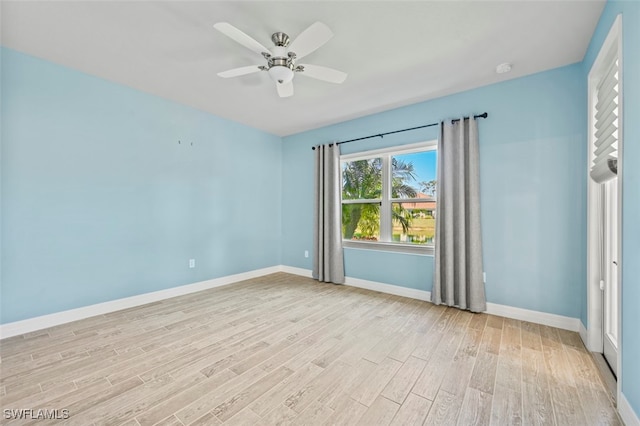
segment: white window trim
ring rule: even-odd
[[[351,161],[356,161],[382,157],[382,190],[384,195],[382,199],[369,199],[341,200],[341,204],[380,203],[380,233],[381,239],[391,240],[391,204],[395,202],[419,202],[434,201],[434,198],[419,199],[415,198],[406,199],[390,198],[391,192],[389,172],[389,154],[402,155],[437,149],[437,140],[430,140],[417,143],[340,155],[340,162]],[[343,248],[363,249],[421,255],[433,255],[435,251],[434,245],[422,245],[384,241],[357,241],[342,239]]]

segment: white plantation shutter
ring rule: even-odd
[[[619,84],[619,63],[617,55],[613,50],[610,60],[610,64],[597,85],[596,92],[595,119],[595,137],[593,147],[593,162],[590,175],[596,183],[603,183],[617,176],[618,143],[618,134],[619,96],[618,92]]]

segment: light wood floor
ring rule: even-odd
[[[70,419],[55,424],[94,425],[269,425],[282,424],[403,425],[542,424],[579,425],[621,424],[602,384],[591,357],[576,333],[490,315],[476,314],[419,301],[354,288],[318,283],[309,279],[280,273],[233,285],[100,316],[0,341],[0,393],[2,409],[69,409]],[[29,424],[2,418],[2,423]]]

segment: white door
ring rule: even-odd
[[[605,260],[603,299],[603,329],[604,355],[613,372],[617,377],[618,341],[619,334],[618,325],[618,294],[619,290],[618,267],[618,177],[604,183],[604,238]]]

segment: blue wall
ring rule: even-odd
[[[623,217],[622,230],[623,236],[622,261],[622,391],[636,413],[640,413],[640,310],[638,306],[640,299],[640,120],[640,1],[610,1],[606,5],[583,62],[583,70],[585,80],[610,29],[618,14],[622,14],[623,38],[623,161],[622,177],[623,181]]]
[[[569,66],[333,125],[284,138],[283,151],[283,264],[310,269],[312,260],[304,258],[304,250],[312,250],[312,195],[313,159],[311,146],[336,140],[343,140],[433,122],[445,118],[487,111],[490,118],[480,121],[481,192],[485,271],[487,275],[487,299],[491,302],[578,318],[581,311],[581,296],[586,278],[586,172],[586,88],[580,63]],[[431,291],[434,258],[427,256],[345,249],[345,268],[347,276]],[[437,127],[342,145],[343,153],[372,149],[433,139],[437,138]]]
[[[2,49],[2,294],[0,323],[5,323],[82,306],[280,264],[281,184],[281,138],[220,118],[7,49]],[[188,269],[189,258],[196,258],[196,269]]]

